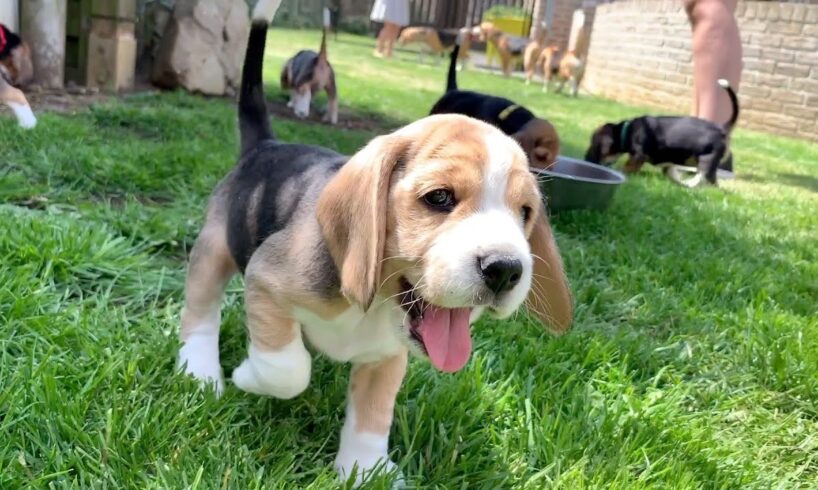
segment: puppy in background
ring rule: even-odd
[[[584,160],[611,166],[623,152],[629,154],[629,159],[623,169],[629,173],[638,172],[645,163],[649,162],[661,168],[668,177],[678,184],[688,187],[695,187],[704,180],[716,186],[718,169],[732,171],[732,157],[728,147],[729,135],[737,120],[739,113],[739,104],[735,93],[727,80],[721,79],[718,83],[727,92],[733,107],[731,119],[723,126],[696,117],[668,116],[655,117],[645,116],[616,123],[607,123],[597,129],[593,135]],[[699,167],[697,174],[686,182],[682,180],[676,165]]]
[[[429,114],[457,113],[479,119],[495,126],[516,140],[527,154],[530,167],[549,169],[554,164],[559,153],[559,139],[556,129],[549,121],[537,117],[530,111],[505,98],[488,95],[476,92],[459,90],[456,77],[456,62],[459,46],[455,45],[451,58],[448,74],[446,93],[437,101]]]
[[[558,67],[557,78],[559,82],[557,89],[557,93],[561,92],[566,82],[571,82],[571,95],[576,98],[578,94],[578,89],[584,75],[585,65],[583,60],[573,51],[569,51],[560,59]],[[547,80],[546,85],[546,91],[549,84]]]
[[[501,59],[501,66],[504,76],[509,76],[512,70],[514,58],[523,55],[525,49],[529,42],[529,38],[509,35],[500,30],[492,22],[484,22],[479,25],[480,40],[490,42],[496,49]]]
[[[328,105],[326,114],[322,120],[329,122],[334,125],[338,123],[338,111],[337,88],[333,69],[328,60],[326,44],[326,36],[330,21],[330,11],[324,8],[324,26],[320,49],[318,53],[311,50],[302,50],[288,60],[282,70],[280,80],[282,90],[290,90],[290,99],[287,106],[292,108],[296,117],[305,118],[309,116],[311,102],[314,95],[322,90],[326,91],[328,98]]]
[[[436,29],[429,27],[407,27],[401,31],[398,41],[402,47],[415,43],[423,45],[425,51],[439,63],[440,59],[453,45],[451,41],[451,34],[448,46],[443,42],[440,34]],[[468,63],[471,40],[471,29],[467,28],[461,28],[457,35],[462,37],[461,49],[459,57],[460,66],[463,67]],[[418,53],[419,59],[422,51]]]
[[[559,71],[560,55],[561,50],[559,46],[554,44],[543,49],[537,62],[542,67],[543,75],[543,91],[546,92],[550,91],[551,83],[555,76],[558,76]]]
[[[0,23],[0,102],[8,106],[14,112],[20,126],[27,129],[33,128],[37,121],[24,94],[19,87],[29,82],[33,77],[33,68],[30,49],[26,43],[17,35],[10,30],[4,25]]]
[[[546,32],[543,28],[536,40],[532,40],[526,47],[523,55],[524,67],[526,75],[526,85],[530,84],[537,67],[540,62],[541,56],[544,50]]]

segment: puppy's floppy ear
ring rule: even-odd
[[[569,329],[573,320],[573,307],[571,294],[563,268],[563,264],[551,229],[544,206],[542,206],[535,221],[529,240],[532,257],[534,261],[533,270],[532,284],[528,300],[528,310],[536,316],[551,333],[562,334]]]
[[[594,163],[602,163],[603,159],[610,156],[614,141],[614,137],[612,125],[606,124],[597,129],[592,136],[590,145],[585,156],[585,160]]]
[[[323,235],[340,275],[341,292],[347,299],[358,303],[366,310],[371,304],[379,286],[386,238],[388,194],[393,171],[404,159],[408,146],[408,141],[395,135],[377,137],[352,157],[337,173],[323,191],[317,204],[317,216]]]

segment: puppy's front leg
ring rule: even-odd
[[[339,451],[335,461],[336,468],[341,478],[346,480],[354,473],[356,486],[361,484],[376,468],[380,467],[387,471],[394,470],[395,464],[388,458],[388,437],[393,417],[394,403],[406,371],[408,353],[404,351],[397,355],[374,363],[358,364],[353,367],[350,381],[345,421],[341,434]]]

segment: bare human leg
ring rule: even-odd
[[[721,78],[727,79],[734,90],[738,91],[742,67],[742,47],[738,28],[734,14],[738,0],[685,0],[685,5],[692,27],[693,44],[694,84],[695,97],[694,102],[694,116],[722,124],[729,120],[732,111],[728,96],[716,81]]]

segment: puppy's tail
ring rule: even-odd
[[[739,107],[739,103],[735,92],[730,85],[730,83],[725,79],[718,79],[718,85],[725,89],[730,99],[732,106],[732,115],[729,121],[724,126],[725,130],[729,133],[731,132],[738,118],[740,110]]]
[[[331,22],[330,11],[326,6],[323,10],[323,26],[321,43],[319,53],[319,58],[325,61],[328,59],[327,54],[326,39],[327,35],[327,31],[329,30]]]
[[[450,64],[448,71],[446,91],[447,92],[458,90],[456,68],[460,47],[460,41],[459,36],[451,53]]]
[[[262,76],[263,61],[268,28],[282,0],[259,0],[253,12],[252,23],[244,61],[238,106],[238,111],[241,147],[242,154],[254,147],[261,141],[274,138],[270,123],[264,95]]]

